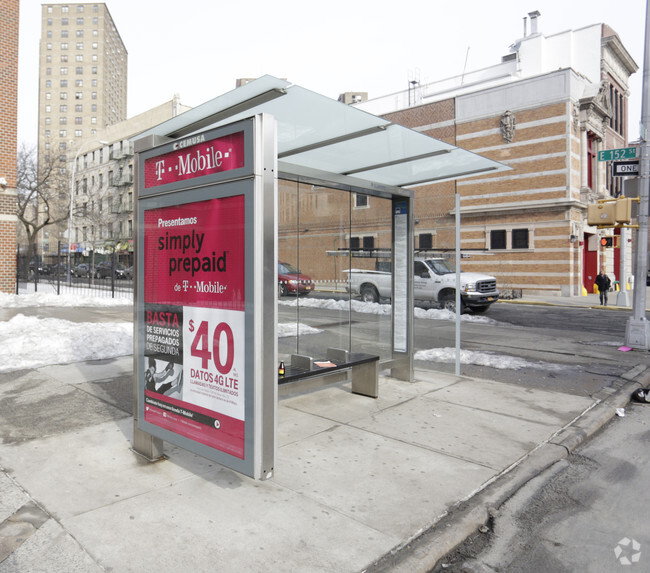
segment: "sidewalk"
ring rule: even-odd
[[[279,398],[278,460],[272,480],[257,482],[169,444],[165,444],[167,459],[150,465],[130,450],[132,431],[132,360],[131,356],[118,359],[52,366],[0,375],[0,573],[32,571],[62,572],[212,570],[226,572],[312,571],[331,572],[382,571],[426,571],[442,556],[487,520],[487,507],[508,496],[532,476],[566,454],[613,416],[616,408],[626,403],[640,376],[647,383],[643,367],[623,375],[619,391],[602,401],[435,372],[417,371],[415,384],[381,376],[378,400],[351,394],[347,384],[331,386],[309,393]],[[453,520],[444,517],[453,508]]]

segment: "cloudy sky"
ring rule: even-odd
[[[539,30],[546,35],[603,22],[614,28],[641,70],[633,76],[630,121],[630,139],[637,138],[641,109],[641,92],[646,1],[638,0],[615,2],[608,0],[466,0],[459,2],[436,0],[404,0],[395,3],[384,0],[275,0],[226,1],[222,0],[145,1],[109,0],[105,1],[129,53],[128,96],[128,117],[135,115],[169,100],[178,92],[183,104],[195,106],[234,88],[236,78],[270,74],[333,98],[346,91],[367,91],[372,98],[406,89],[411,78],[423,83],[461,74],[465,66],[471,71],[498,63],[510,44],[523,35],[523,17],[533,10],[540,11]],[[19,142],[36,143],[38,100],[38,50],[42,0],[20,0]]]

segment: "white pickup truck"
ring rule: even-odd
[[[443,258],[415,258],[414,263],[414,277],[413,284],[415,300],[437,303],[444,308],[455,312],[455,296],[456,280],[455,269]],[[498,300],[499,295],[495,277],[473,272],[460,272],[462,310],[468,308],[477,313],[486,311],[492,303]],[[364,302],[379,302],[380,298],[391,298],[392,277],[391,272],[354,269],[346,271],[349,277],[349,289],[352,294],[360,295]]]

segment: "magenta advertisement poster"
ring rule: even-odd
[[[144,362],[145,396],[145,421],[242,459],[244,458],[245,416],[245,206],[243,194],[144,211],[144,314],[145,336]]]

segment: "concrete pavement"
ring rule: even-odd
[[[488,511],[537,473],[564,456],[613,416],[617,407],[626,404],[633,389],[650,382],[644,366],[622,373],[619,388],[601,400],[434,372],[416,371],[416,382],[406,383],[382,375],[378,400],[352,395],[345,383],[279,399],[277,461],[273,479],[260,483],[171,445],[165,443],[166,460],[151,464],[130,451],[132,428],[132,356],[109,360],[58,365],[0,375],[0,572],[175,571],[181,568],[202,571],[428,571],[436,561],[488,519]],[[110,311],[112,319],[131,320],[129,307]],[[61,309],[69,320],[80,320],[84,309]]]

